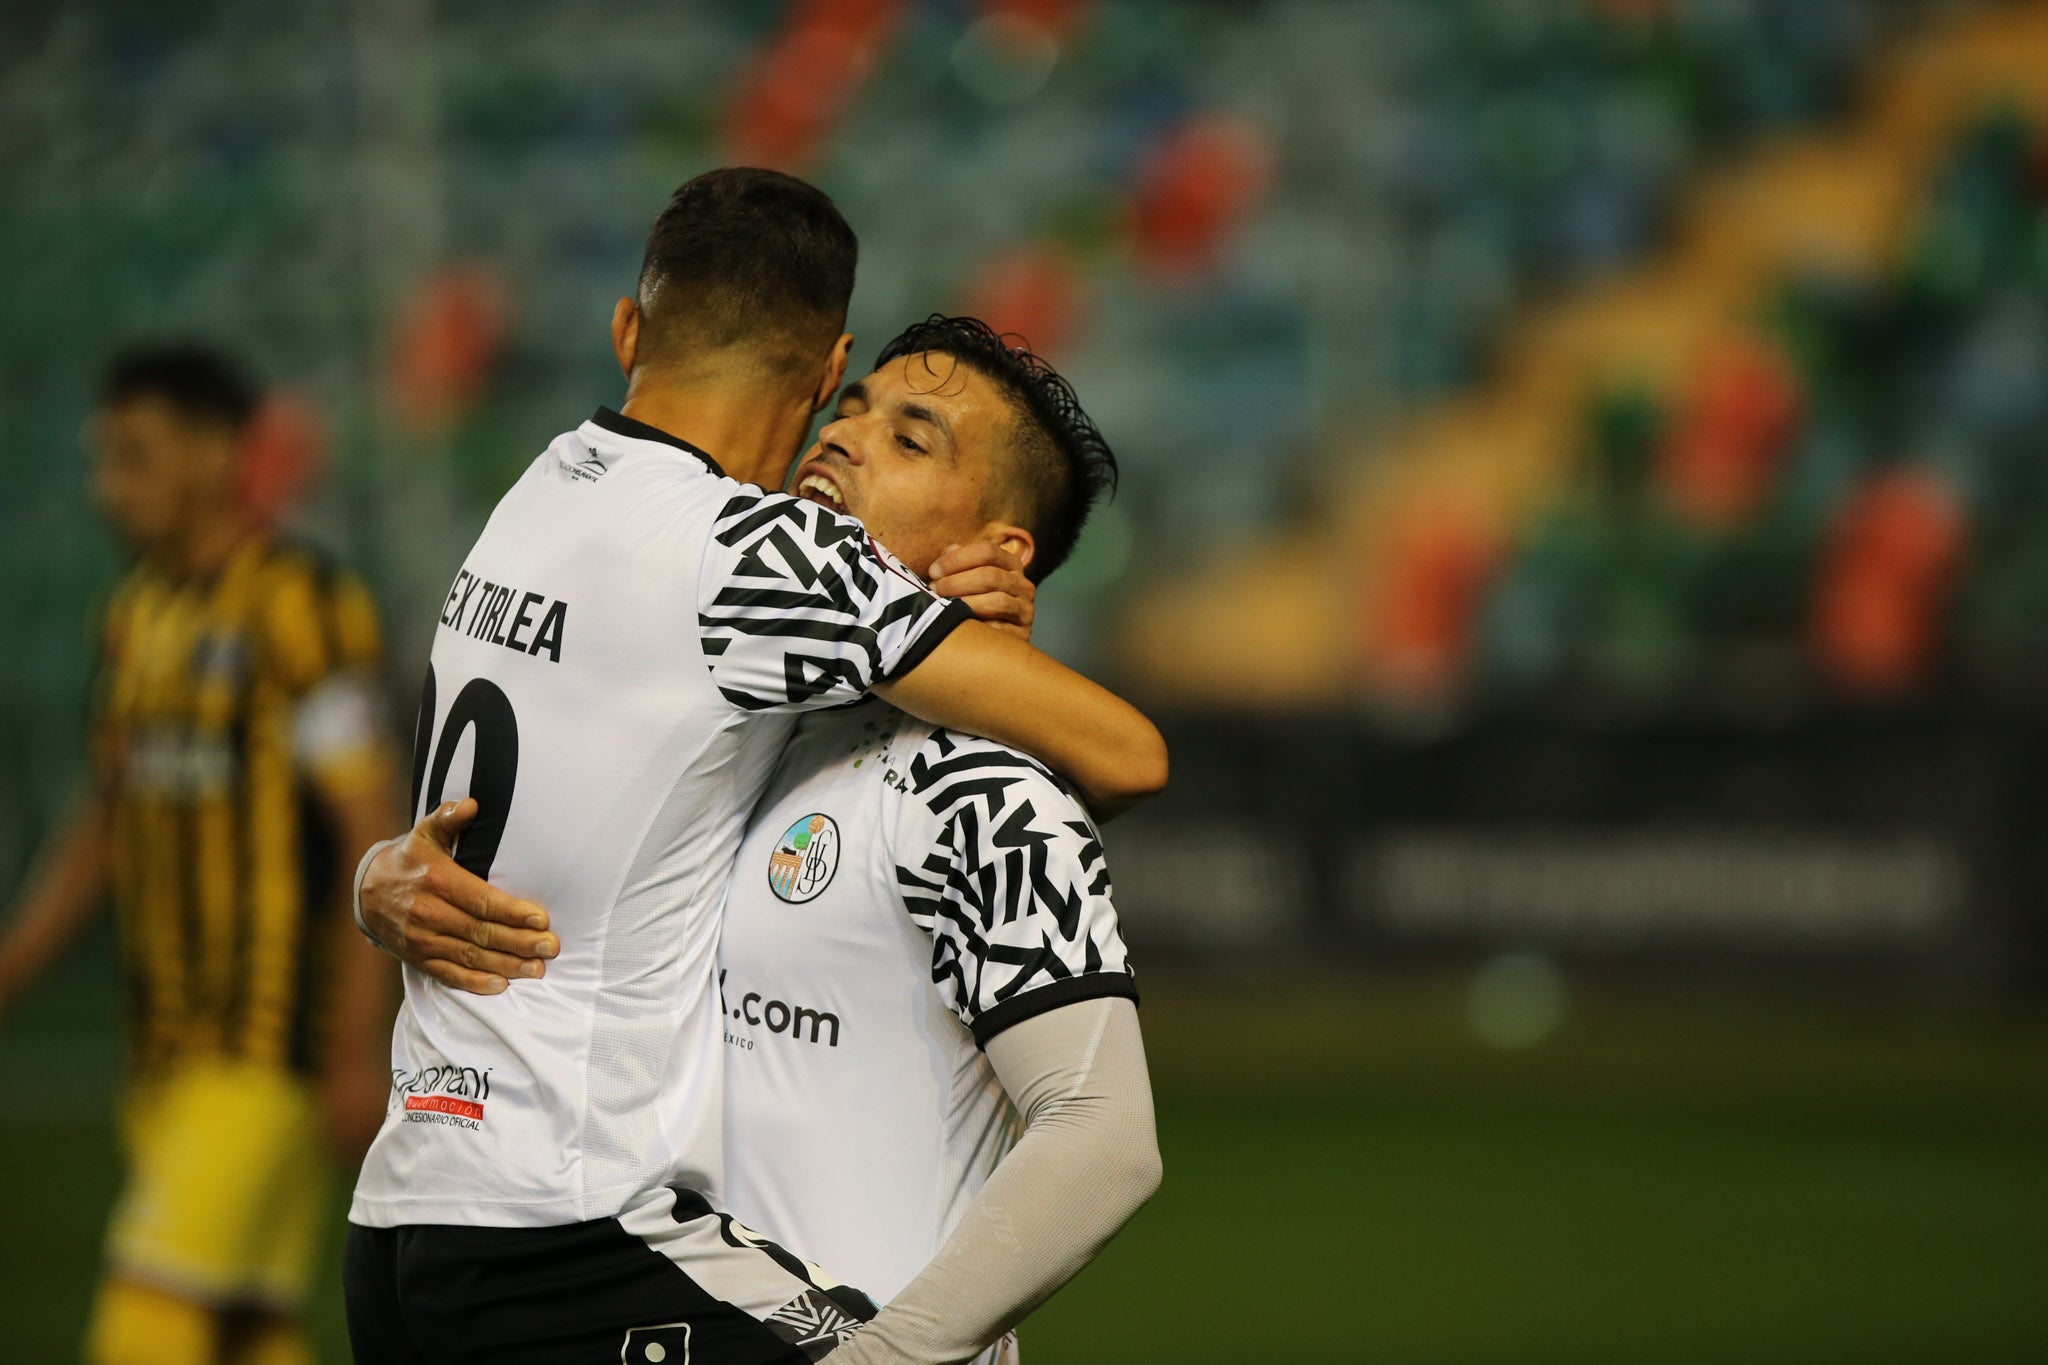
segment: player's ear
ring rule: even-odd
[[[1035,554],[1035,540],[1030,531],[1022,527],[1000,522],[992,522],[983,528],[977,539],[996,545],[1015,556],[1023,568],[1028,569]]]
[[[811,410],[814,414],[821,411],[833,401],[843,383],[849,361],[850,349],[854,339],[852,334],[841,334],[828,358],[818,389],[814,392]]]
[[[623,375],[630,381],[637,353],[640,327],[640,313],[635,300],[629,297],[621,297],[615,306],[611,327],[611,334],[615,355]]]

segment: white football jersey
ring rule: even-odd
[[[878,548],[854,520],[726,478],[707,455],[648,426],[603,410],[553,442],[502,499],[455,580],[441,613],[414,741],[414,811],[470,794],[482,807],[456,852],[467,868],[549,908],[563,948],[544,978],[487,998],[451,990],[410,969],[394,1036],[391,1108],[360,1174],[350,1219],[370,1227],[422,1223],[533,1227],[612,1216],[649,1188],[680,1181],[716,1197],[721,1182],[722,1061],[714,967],[718,912],[745,818],[774,768],[796,710],[844,702],[913,665],[968,613],[938,599]]]
[[[1103,848],[1083,807],[1037,763],[993,742],[931,727],[875,700],[804,717],[749,825],[733,875],[719,953],[727,1064],[727,1201],[740,1219],[885,1302],[929,1262],[1021,1129],[979,1044],[1025,1018],[1082,999],[1137,993],[1115,917]]]

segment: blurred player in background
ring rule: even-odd
[[[1011,1328],[1089,1262],[1157,1188],[1160,1166],[1133,979],[1117,924],[1106,861],[1090,814],[1049,772],[1013,748],[926,724],[871,698],[804,717],[748,824],[724,908],[720,951],[728,1201],[745,1223],[873,1291],[888,1306],[825,1359],[855,1365],[1003,1364],[1016,1358]],[[1064,561],[1116,467],[1107,445],[1057,372],[971,318],[931,318],[885,345],[873,374],[850,386],[791,482],[799,496],[851,514],[906,564],[930,565],[934,591],[966,602],[985,620],[1028,637],[1036,583]],[[452,861],[444,846],[475,808],[467,801],[452,817],[438,811],[407,846],[408,875],[365,885],[361,912],[374,933],[419,966],[485,937],[516,953],[523,936],[449,914],[503,900]],[[820,1296],[809,1303],[820,1336],[845,1326]]]
[[[349,925],[346,858],[387,826],[396,803],[377,696],[378,621],[363,585],[258,526],[238,501],[239,473],[259,392],[237,364],[202,346],[134,348],[109,366],[93,436],[95,490],[103,511],[136,557],[102,623],[91,790],[48,840],[0,942],[0,1013],[48,966],[111,897],[116,908],[131,1036],[123,1125],[130,1172],[109,1227],[106,1275],[87,1336],[86,1357],[99,1365],[284,1365],[312,1358],[299,1319],[309,1285],[328,1170],[317,1154],[324,1139],[346,1158],[358,1157],[381,1119],[388,1082],[386,1039],[395,974]]]

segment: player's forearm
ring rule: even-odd
[[[986,1183],[933,1261],[854,1338],[825,1358],[833,1365],[934,1365],[967,1359],[988,1347],[1082,1269],[1157,1189],[1161,1173],[1150,1092],[1133,1001],[1121,998],[1072,1004],[1016,1026],[991,1041],[988,1051],[1007,1090],[1027,1116],[1027,1132]]]
[[[890,703],[928,722],[986,737],[1031,754],[1072,781],[1099,815],[1109,816],[1165,786],[1168,766],[1166,746],[1157,728],[1131,704],[1032,647],[975,621],[959,626],[914,669],[876,688]]]
[[[4,1007],[27,985],[38,977],[92,919],[107,893],[108,832],[104,804],[96,798],[87,798],[45,842],[44,848],[21,893],[17,908],[0,940],[0,1007]]]

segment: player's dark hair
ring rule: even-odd
[[[650,227],[636,297],[642,313],[641,351],[651,360],[687,362],[697,353],[738,347],[772,368],[802,373],[822,357],[842,331],[854,281],[858,250],[856,235],[827,195],[802,180],[764,168],[732,167],[705,172],[679,187]]]
[[[124,348],[108,362],[101,387],[102,407],[141,397],[158,397],[187,419],[218,423],[238,432],[246,428],[254,415],[261,397],[260,387],[242,366],[217,348],[196,342],[145,343]]]
[[[1004,512],[1033,534],[1036,550],[1026,575],[1035,582],[1043,580],[1068,559],[1095,504],[1115,494],[1119,470],[1113,453],[1070,385],[1052,366],[1011,335],[999,334],[979,319],[936,314],[902,332],[883,347],[874,365],[877,370],[900,357],[922,353],[944,354],[988,379],[1014,403],[1018,415],[1005,461],[990,485]]]

